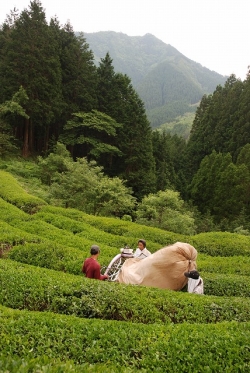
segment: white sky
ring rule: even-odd
[[[130,36],[142,36],[149,32],[167,44],[170,44],[187,57],[196,62],[223,75],[235,74],[237,78],[245,79],[250,63],[250,49],[249,45],[250,29],[248,0],[41,0],[42,5],[45,10],[48,21],[57,14],[58,21],[63,25],[69,20],[74,30],[89,33],[101,31],[111,31],[122,32]],[[1,0],[0,9],[0,25],[4,22],[6,15],[15,7],[21,10],[29,6],[30,0]]]

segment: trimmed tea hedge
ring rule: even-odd
[[[157,250],[162,247],[173,243],[178,241],[185,242],[187,241],[187,237],[183,235],[165,231],[160,229],[137,224],[132,222],[122,220],[114,218],[100,217],[86,214],[78,210],[72,209],[67,209],[59,208],[51,206],[44,206],[41,210],[41,212],[45,212],[67,217],[71,219],[75,220],[79,222],[85,222],[101,231],[103,231],[116,236],[124,237],[122,244],[128,244],[135,248],[135,245],[137,245],[137,240],[141,238],[145,238],[149,244],[149,248],[153,251]],[[152,250],[152,246],[156,245]]]
[[[73,233],[77,237],[86,238],[84,239],[92,240],[92,242],[102,242],[102,245],[105,245],[118,248],[124,247],[127,243],[130,246],[135,246],[138,242],[132,237],[126,238],[126,242],[123,236],[108,233],[102,230],[98,229],[84,221],[80,222],[71,218],[56,214],[41,212],[36,214],[36,218],[42,221],[44,221],[54,226],[67,232]]]
[[[33,213],[37,211],[42,205],[48,204],[43,200],[37,197],[33,196],[29,194],[22,188],[18,182],[10,173],[0,170],[0,197],[16,206],[22,210],[28,213]]]
[[[8,258],[19,262],[55,270],[67,272],[73,274],[78,275],[82,274],[81,270],[84,259],[89,255],[89,250],[84,250],[84,251],[73,248],[69,248],[59,244],[47,241],[49,242],[37,243],[26,243],[22,245],[18,245],[12,248],[8,252]]]
[[[202,233],[189,238],[189,243],[193,245],[199,252],[207,254],[213,256],[224,256],[222,257],[231,256],[250,256],[250,237],[234,233],[224,232],[210,232],[206,233]]]
[[[71,360],[76,364],[84,364],[93,365],[102,363],[109,367],[111,372],[116,371],[120,368],[128,368],[134,371],[155,372],[197,372],[248,372],[250,367],[250,351],[249,347],[250,329],[250,323],[227,322],[213,325],[184,324],[180,325],[147,325],[139,324],[135,325],[127,322],[122,322],[95,320],[86,320],[67,316],[61,316],[49,313],[39,313],[9,310],[0,306],[1,356],[14,356],[23,358],[27,361],[45,356],[50,359],[59,359],[66,362]]]
[[[19,229],[15,228],[4,222],[0,220],[0,245],[5,245],[12,246],[20,244],[24,244],[26,242],[39,242],[41,241],[40,237],[34,234],[31,234]]]
[[[64,314],[72,314],[82,317],[121,320],[145,323],[181,323],[185,322],[194,323],[209,323],[234,320],[241,321],[248,321],[250,316],[250,298],[224,297],[192,294],[139,286],[132,286],[102,281],[92,280],[81,277],[18,263],[8,260],[0,260],[0,283],[1,287],[0,298],[0,304],[13,308],[43,311],[51,311]],[[233,279],[231,285],[230,289],[233,289]]]
[[[67,247],[56,242],[43,239],[43,242],[34,242],[34,237],[25,237],[25,241],[22,237],[23,244],[18,244],[18,237],[15,237],[15,240],[6,239],[2,242],[13,242],[18,245],[13,247],[8,252],[8,258],[19,262],[66,272],[74,274],[81,274],[81,268],[83,260],[89,255],[89,247],[87,247],[82,250],[71,247]],[[202,276],[205,274],[207,291],[211,290],[210,285],[207,288],[208,281],[214,277],[214,276],[209,273],[217,274],[240,275],[250,276],[250,257],[245,257],[241,256],[237,257],[213,257],[203,254],[199,254],[197,261],[198,268]],[[101,254],[99,258],[101,265],[107,266],[112,257],[120,251],[115,248],[106,248],[101,250]],[[219,286],[223,283],[224,288],[227,290],[229,285],[227,280],[228,277],[223,276],[222,281]],[[7,233],[7,237],[9,237],[9,230],[11,227],[7,225],[8,229]],[[0,234],[0,241],[4,232],[2,227],[2,231]],[[237,281],[237,277],[232,278],[232,282]],[[241,285],[242,279],[240,276],[239,282]],[[215,284],[218,278],[215,276]],[[224,286],[224,278],[227,282]],[[0,223],[0,227],[5,223]],[[214,286],[212,286],[213,291],[215,291]],[[245,285],[248,286],[248,280]],[[28,243],[30,239],[32,243]]]
[[[209,272],[221,274],[230,274],[250,276],[250,257],[243,256],[223,257],[213,257],[205,254],[199,253],[198,256],[197,263],[199,271],[204,272]]]
[[[116,367],[110,364],[93,364],[89,363],[78,365],[80,364],[76,364],[71,360],[67,360],[62,357],[64,361],[57,358],[51,358],[45,355],[36,357],[37,358],[25,356],[21,358],[8,355],[6,356],[0,352],[0,373],[56,373],[106,373],[115,372],[128,373],[133,371],[122,367]],[[46,352],[44,350],[44,355]]]
[[[1,210],[0,220],[4,221],[8,223],[13,222],[15,222],[19,220],[28,221],[32,219],[32,216],[29,215],[10,203],[7,202],[0,197],[0,212]]]

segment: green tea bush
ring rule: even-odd
[[[35,358],[31,356],[28,357],[24,356],[21,358],[8,355],[6,356],[2,353],[0,353],[0,373],[29,373],[33,372],[38,373],[101,373],[121,373],[133,373],[133,370],[130,368],[125,368],[121,366],[115,366],[111,363],[99,363],[95,364],[89,363],[80,364],[76,363],[72,360],[67,360],[61,355],[61,360],[57,358],[51,358],[47,355],[39,356]],[[44,355],[46,352],[44,349]]]
[[[107,233],[102,230],[96,228],[89,224],[85,220],[80,222],[71,218],[56,214],[41,212],[35,215],[35,218],[44,221],[54,226],[67,232],[68,231],[76,235],[76,237],[82,237],[95,242],[101,242],[106,245],[119,248],[124,246],[124,238],[121,236]],[[134,240],[130,237],[130,241]]]
[[[4,222],[0,220],[0,245],[7,245],[11,247],[16,245],[23,244],[26,242],[35,242],[39,243],[41,241],[40,237],[34,234],[30,234],[19,229],[15,228]]]
[[[230,274],[250,276],[250,257],[243,256],[223,257],[214,257],[204,254],[199,253],[198,256],[197,263],[199,271],[203,272],[209,272],[223,274]]]
[[[126,369],[133,371],[152,372],[173,372],[177,373],[184,372],[248,372],[250,367],[250,351],[249,347],[250,329],[250,323],[227,322],[210,325],[202,324],[162,325],[158,324],[148,325],[139,324],[135,325],[128,322],[123,322],[81,319],[70,316],[64,316],[47,313],[15,311],[0,307],[1,357],[13,356],[30,360],[40,358],[43,362],[45,354],[48,359],[65,361],[65,366],[71,362],[75,364],[96,366],[95,372],[98,372],[102,364],[110,368],[110,372]]]
[[[16,240],[15,245],[11,246],[4,256],[15,261],[41,267],[62,271],[76,275],[81,273],[82,264],[85,259],[90,256],[90,246],[85,246],[81,249],[65,246],[52,240],[47,240],[43,237],[40,243],[32,240],[30,244],[28,240],[21,239],[20,245]],[[103,272],[114,256],[120,253],[120,249],[102,246],[101,247],[101,253],[99,260]],[[3,242],[13,242],[9,237]]]
[[[189,237],[189,243],[193,245],[199,252],[207,254],[213,256],[221,256],[225,257],[230,256],[250,256],[250,236],[240,235],[235,233],[223,232],[209,232],[207,233],[201,233],[195,236]]]
[[[52,311],[58,313],[75,315],[81,317],[137,322],[149,324],[157,322],[162,323],[209,323],[234,320],[243,322],[249,320],[250,312],[250,297],[245,298],[220,296],[198,295],[140,286],[127,285],[116,283],[87,279],[82,277],[23,264],[6,259],[0,261],[0,283],[1,287],[0,298],[0,304],[13,308],[41,311]],[[234,277],[229,286],[233,289]]]
[[[0,235],[2,242],[13,246],[8,253],[8,257],[13,260],[24,263],[56,270],[62,270],[69,273],[75,274],[79,274],[83,260],[90,255],[89,252],[89,247],[85,247],[82,251],[76,248],[63,246],[55,242],[43,239],[43,242],[36,242],[34,236],[21,236],[21,245],[19,241],[18,243],[20,235],[13,237],[13,230],[7,225],[8,229],[6,237],[3,238],[3,234],[5,229],[0,222],[0,227],[2,227],[2,231]],[[197,261],[198,268],[201,274],[206,273],[206,277],[210,276],[207,272],[222,274],[229,274],[250,276],[250,258],[246,257],[212,257],[199,253]],[[117,254],[120,251],[114,248],[107,250],[103,250],[99,259],[102,265],[107,266],[111,258]]]
[[[204,290],[205,294],[210,295],[225,296],[250,297],[250,276],[243,276],[230,274],[224,275],[226,274],[215,274],[211,273],[207,274],[201,274],[204,281]]]
[[[132,222],[114,218],[101,217],[89,215],[83,212],[73,209],[66,209],[50,206],[45,206],[41,209],[41,213],[45,212],[63,216],[70,218],[79,222],[84,222],[95,227],[99,230],[109,233],[116,236],[121,236],[125,238],[125,243],[128,243],[127,240],[130,239],[138,240],[140,238],[144,238],[149,241],[153,244],[157,243],[157,249],[177,241],[186,241],[188,238],[185,236],[165,231],[160,229],[137,224]],[[133,241],[131,246],[137,244],[137,241]]]
[[[41,220],[33,219],[29,221],[21,221],[15,222],[15,226],[20,229],[31,234],[37,234],[41,239],[45,239],[55,241],[60,244],[69,246],[73,247],[77,247],[82,250],[85,247],[90,247],[93,241],[88,240],[83,237],[78,237],[72,233],[58,228]]]
[[[48,242],[36,243],[26,243],[22,245],[18,245],[11,248],[8,252],[8,258],[19,262],[28,264],[40,267],[44,267],[50,269],[61,271],[77,275],[82,274],[81,271],[83,261],[89,254],[89,250],[84,253],[83,251],[78,249],[65,247],[56,243],[51,242],[47,241]]]
[[[96,231],[90,235],[88,229],[85,230],[86,234],[82,234],[81,237],[74,234],[74,230],[78,223],[73,220],[63,221],[64,225],[69,224],[69,229],[59,228],[38,218],[43,216],[29,215],[21,210],[0,198],[0,212],[1,210],[0,223],[2,229],[0,232],[0,243],[12,246],[28,242],[46,242],[48,246],[47,250],[55,244],[58,246],[70,247],[83,250],[85,255],[89,255],[90,246],[94,243],[101,245],[102,253],[101,260],[107,265],[112,258],[119,252],[117,247],[111,247],[103,244],[105,241],[105,237],[109,234],[99,231],[90,226],[90,230],[93,229]],[[56,216],[52,215],[53,218],[60,220],[60,216]],[[93,240],[87,239],[88,236],[93,238]],[[72,273],[76,273],[75,269]],[[78,228],[80,230],[79,225]]]
[[[36,212],[41,206],[47,203],[45,201],[37,197],[30,195],[21,187],[17,181],[12,175],[7,172],[0,170],[0,197],[16,206],[25,212],[30,213],[30,214]]]
[[[17,207],[7,202],[0,197],[0,212],[1,210],[0,220],[4,221],[8,223],[14,223],[21,220],[24,221],[30,221],[32,218],[32,216],[22,211]]]

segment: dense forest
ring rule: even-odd
[[[70,24],[61,26],[57,18],[51,19],[48,24],[41,2],[36,0],[21,12],[11,11],[5,22],[0,27],[0,154],[2,159],[11,156],[39,159],[45,170],[56,168],[61,172],[61,179],[57,176],[57,185],[61,183],[67,169],[69,176],[76,169],[83,169],[83,162],[97,165],[105,177],[121,179],[140,206],[140,210],[137,216],[140,221],[156,221],[155,207],[158,202],[158,211],[166,205],[166,196],[170,205],[175,197],[169,191],[179,194],[183,202],[178,208],[191,212],[196,221],[197,231],[243,229],[248,233],[250,212],[250,74],[243,82],[232,75],[223,86],[219,84],[212,94],[204,95],[196,111],[190,137],[186,140],[176,135],[171,135],[159,130],[152,130],[146,114],[144,103],[134,88],[129,75],[115,72],[111,55],[107,52],[96,67],[93,55],[83,35],[77,35]],[[64,162],[58,162],[58,158],[49,158],[59,144],[64,145],[75,164]],[[56,154],[62,159],[64,150]],[[158,224],[163,214],[158,213]],[[50,160],[42,163],[41,158]]]

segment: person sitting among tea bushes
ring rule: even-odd
[[[82,271],[86,276],[88,278],[102,280],[106,280],[110,276],[106,275],[102,275],[101,272],[101,267],[97,260],[100,253],[100,249],[98,245],[92,245],[90,251],[91,257],[87,258],[84,262],[82,267]]]
[[[189,293],[202,294],[204,293],[203,284],[203,280],[200,276],[198,271],[196,270],[191,270],[193,271],[185,272],[184,274],[188,279],[188,291]]]
[[[138,247],[135,252],[134,255],[134,257],[136,257],[140,259],[143,259],[151,255],[151,253],[148,249],[147,251],[146,245],[146,241],[143,239],[139,239],[138,242]]]

